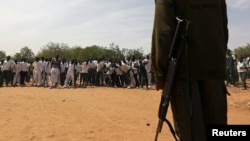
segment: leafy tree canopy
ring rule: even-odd
[[[250,56],[250,45],[248,42],[245,46],[241,46],[235,49],[234,50],[234,54],[238,56],[247,57],[245,56]]]
[[[4,59],[6,57],[6,53],[5,52],[0,50],[0,59]]]

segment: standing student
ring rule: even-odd
[[[60,73],[60,62],[58,53],[55,57],[55,58],[52,59],[51,64],[51,66],[50,79],[51,83],[50,88],[56,88],[54,87],[58,84]]]
[[[68,64],[66,63],[66,59],[62,59],[62,61],[60,65],[61,70],[60,77],[61,86],[64,86],[65,81],[66,77],[67,70],[68,68]]]
[[[21,69],[20,62],[21,61],[15,60],[15,63],[12,71],[14,74],[13,75],[13,79],[12,86],[17,86],[17,83],[20,83],[20,73]]]
[[[234,61],[230,50],[228,48],[226,55],[226,75],[227,73],[226,85],[227,85],[231,86],[230,85],[234,86],[235,84],[235,82],[234,77],[235,79],[234,72]]]
[[[242,85],[241,83],[242,87],[242,90],[246,90],[247,88],[246,82],[247,76],[247,70],[248,66],[246,60],[245,61],[241,55],[239,58],[239,60],[237,64],[237,68],[240,78]]]
[[[139,67],[138,71],[139,69],[140,79],[140,87],[143,88],[144,87],[144,83],[145,85],[147,90],[149,88],[148,83],[147,71],[144,64],[143,64],[142,60],[139,60]]]
[[[25,86],[25,79],[27,75],[28,71],[28,65],[26,61],[26,58],[24,58],[21,60],[20,67],[20,86]]]
[[[33,68],[34,66],[33,71],[33,85],[36,86],[40,87],[41,86],[42,78],[42,65],[40,61],[40,58],[36,57],[34,62],[33,63]]]
[[[74,82],[75,78],[75,71],[76,65],[74,60],[70,60],[72,61],[68,64],[68,68],[65,81],[64,86],[64,88],[68,87],[69,83],[70,81],[72,85],[71,85],[74,89],[75,85],[75,80]]]
[[[8,85],[9,87],[9,84],[11,81],[12,70],[14,65],[14,62],[12,61],[10,56],[7,56],[5,60],[4,59],[2,66],[2,70],[1,68],[2,72],[0,78],[0,87],[4,86],[3,85],[4,80],[7,87]]]
[[[80,70],[81,68],[80,76],[80,87],[82,84],[85,89],[88,85],[88,81],[89,83],[88,78],[88,69],[89,71],[88,59],[87,61],[83,61],[81,65],[81,66]]]
[[[143,61],[144,65],[145,63],[145,67],[147,74],[148,82],[149,88],[152,84],[152,68],[151,70],[152,64],[151,59],[149,55],[147,55],[145,59]]]

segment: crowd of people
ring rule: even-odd
[[[30,86],[29,83],[32,86],[53,88],[60,86],[65,88],[70,87],[80,87],[85,88],[88,86],[103,86],[112,87],[135,88],[143,88],[148,89],[151,85],[155,83],[154,77],[154,73],[151,66],[151,60],[149,55],[143,58],[135,59],[137,58],[130,58],[122,60],[114,60],[92,59],[81,61],[75,59],[69,60],[59,58],[59,55],[56,55],[55,58],[50,58],[50,59],[42,57],[40,58],[36,57],[34,62],[28,62],[25,57],[19,61],[17,60],[12,60],[10,56],[8,56],[0,62],[0,86],[1,88],[5,82],[5,86]],[[249,57],[237,56],[232,54],[232,53],[229,49],[226,55],[226,68],[227,76],[226,85],[231,87],[235,86],[240,83],[243,91],[248,88],[246,81],[248,79],[250,79],[250,61]]]
[[[33,62],[28,62],[26,58],[19,60],[12,60],[10,56],[8,56],[0,62],[1,69],[0,74],[0,87],[5,86],[12,86],[14,87],[19,86],[23,87],[24,86],[47,87],[52,88],[60,87],[67,88],[71,87],[74,88],[85,88],[89,86],[102,86],[111,87],[132,88],[136,88],[149,89],[154,82],[153,72],[151,66],[151,60],[149,55],[142,58],[129,58],[121,60],[117,59],[116,60],[112,59],[107,60],[101,59],[90,59],[81,61],[76,59],[68,60],[59,57],[57,54],[54,58],[36,57]]]
[[[228,49],[227,51],[226,58],[226,70],[227,76],[226,85],[232,87],[236,86],[237,84],[241,83],[242,90],[246,90],[248,89],[247,82],[246,84],[247,79],[250,79],[250,56],[244,55],[246,56],[239,56],[232,54],[231,50]]]

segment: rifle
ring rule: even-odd
[[[155,137],[155,141],[157,141],[159,133],[161,132],[164,120],[168,125],[176,141],[177,141],[174,130],[172,126],[168,120],[167,121],[166,116],[169,105],[170,99],[171,101],[173,84],[174,83],[177,65],[181,55],[182,50],[186,44],[186,41],[187,31],[190,23],[191,22],[181,17],[176,17],[177,23],[177,24],[173,38],[171,45],[170,51],[168,57],[168,67],[165,79],[165,81],[161,97],[158,114],[159,119]]]

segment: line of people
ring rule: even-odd
[[[227,76],[226,85],[229,86],[233,87],[234,86],[239,82],[241,81],[241,84],[242,90],[247,90],[248,87],[246,81],[248,79],[250,79],[250,56],[237,56],[232,54],[231,50],[228,49],[227,51],[226,58],[226,70]]]
[[[5,60],[1,60],[0,67],[1,68],[0,75],[0,87],[2,87],[4,82],[6,86],[26,86],[26,84],[31,83],[32,86],[54,88],[59,86],[64,88],[71,87],[75,88],[80,87],[86,88],[88,86],[103,86],[112,87],[135,88],[143,88],[148,89],[154,82],[153,72],[151,66],[151,60],[148,54],[145,58],[134,59],[136,58],[130,58],[122,60],[111,60],[95,59],[91,59],[80,61],[73,59],[72,60],[60,59],[58,54],[53,58],[36,57],[33,62],[28,62],[24,57],[21,61],[16,61],[12,60],[9,55]]]

